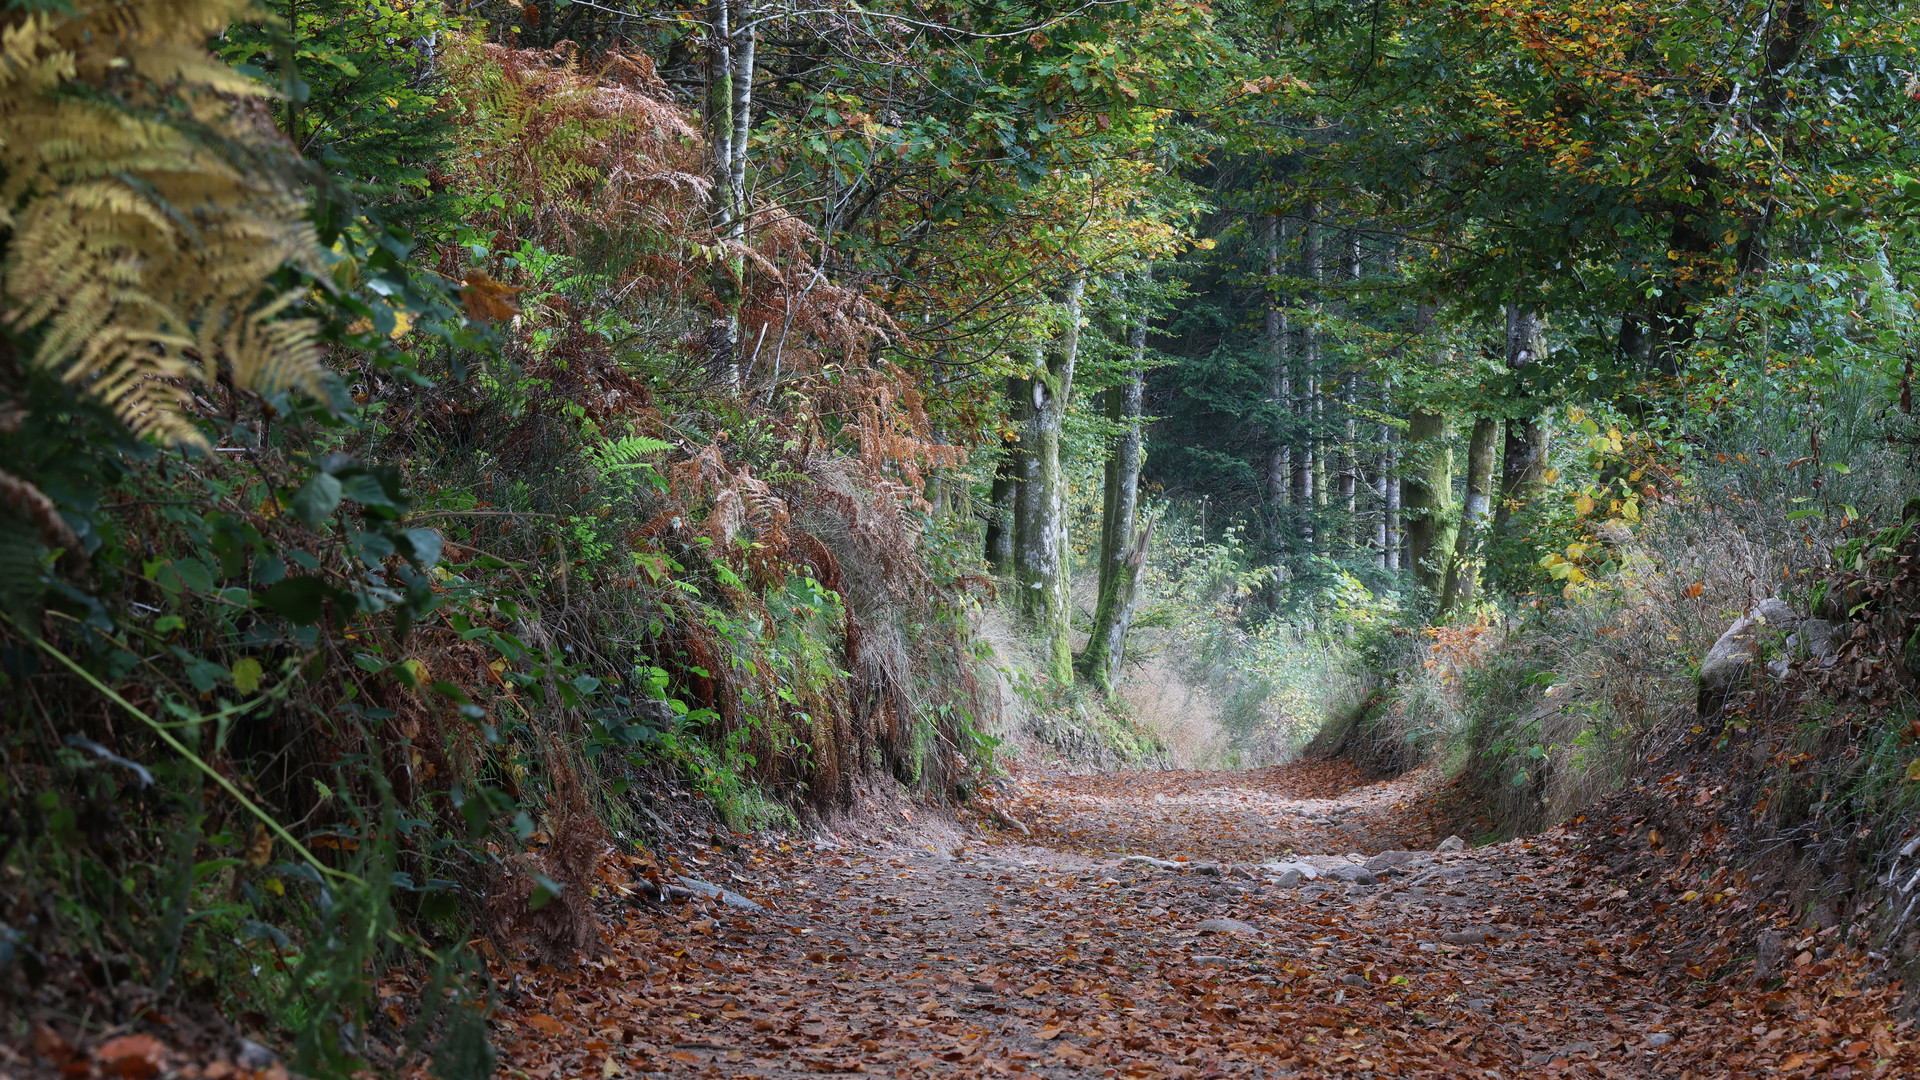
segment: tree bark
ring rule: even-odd
[[[1470,442],[1466,486],[1466,496],[1452,560],[1446,575],[1438,617],[1443,621],[1453,618],[1469,609],[1472,605],[1483,555],[1482,548],[1491,519],[1494,461],[1501,423],[1495,418],[1481,417],[1476,419]]]
[[[1389,429],[1386,437],[1386,485],[1384,516],[1386,531],[1385,567],[1390,572],[1397,572],[1401,566],[1401,551],[1404,541],[1402,526],[1402,480],[1400,474],[1400,448],[1396,433]]]
[[[710,0],[708,7],[708,59],[704,117],[709,148],[709,220],[716,242],[727,248],[714,262],[708,278],[718,307],[707,338],[710,363],[730,392],[739,392],[742,372],[740,315],[744,297],[745,262],[737,252],[745,237],[744,182],[756,37],[750,0]]]
[[[1018,534],[1017,499],[1025,462],[1021,437],[1004,442],[990,495],[989,517],[984,539],[985,559],[993,573],[1004,577],[1013,574],[1016,539]],[[1017,432],[1023,432],[1030,413],[1031,391],[1027,381],[1016,376],[1007,378],[1008,419]]]
[[[1419,586],[1438,599],[1443,592],[1447,566],[1454,541],[1456,525],[1453,515],[1452,492],[1452,456],[1448,419],[1439,412],[1416,410],[1410,417],[1405,453],[1403,492],[1405,523],[1413,574]]]
[[[1534,417],[1508,419],[1503,457],[1500,496],[1493,526],[1495,535],[1506,536],[1514,508],[1537,497],[1544,490],[1548,451],[1548,430]],[[1508,306],[1507,311],[1507,363],[1510,369],[1522,373],[1544,359],[1544,325],[1537,309]]]
[[[1061,466],[1060,440],[1076,365],[1083,280],[1076,277],[1062,293],[1063,324],[1045,352],[1045,372],[1037,371],[1033,386],[1034,417],[1027,426],[1031,433],[1027,477],[1019,497],[1024,527],[1016,545],[1016,585],[1023,611],[1046,644],[1045,673],[1062,686],[1073,682],[1070,628],[1070,602],[1065,511],[1065,484]]]
[[[1271,403],[1265,495],[1269,518],[1277,527],[1286,517],[1291,459],[1290,430],[1292,389],[1288,340],[1289,328],[1276,291],[1284,227],[1276,215],[1267,215],[1266,220],[1268,294],[1264,326],[1268,365],[1267,390]]]
[[[1114,676],[1124,659],[1125,642],[1136,603],[1152,523],[1138,530],[1138,483],[1144,457],[1142,421],[1146,326],[1144,314],[1129,329],[1128,343],[1133,369],[1126,384],[1106,391],[1107,418],[1122,426],[1106,465],[1106,486],[1097,602],[1084,665],[1089,681],[1103,693],[1111,693]]]

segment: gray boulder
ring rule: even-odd
[[[1724,707],[1733,688],[1747,673],[1754,659],[1761,634],[1766,631],[1793,633],[1806,621],[1781,600],[1768,598],[1759,602],[1751,612],[1736,619],[1712,646],[1700,669],[1697,711],[1702,718],[1717,716]]]
[[[1435,849],[1438,852],[1458,852],[1464,850],[1465,842],[1455,834],[1440,842]]]

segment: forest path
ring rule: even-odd
[[[609,953],[575,970],[523,969],[512,977],[499,1031],[504,1065],[536,1080],[581,1076],[790,1076],[837,1072],[900,1076],[1198,1077],[1209,1076],[1724,1076],[1716,1054],[1744,1041],[1757,1064],[1769,1061],[1768,1025],[1730,1007],[1702,1011],[1660,996],[1659,979],[1621,963],[1622,939],[1599,924],[1606,909],[1578,901],[1578,861],[1549,839],[1437,854],[1422,824],[1423,777],[1365,783],[1345,764],[1317,762],[1246,772],[1129,772],[1090,776],[1028,774],[1002,808],[1033,833],[951,834],[930,843],[822,842],[750,853],[725,883],[767,905],[751,914],[711,901],[624,909],[608,934]],[[1305,859],[1319,876],[1299,883],[1262,863]],[[723,868],[707,861],[684,869],[720,881]],[[1174,864],[1126,862],[1137,854]]]

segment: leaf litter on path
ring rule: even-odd
[[[1779,986],[1701,979],[1658,933],[1626,934],[1620,908],[1625,892],[1600,876],[1570,831],[1451,854],[1434,854],[1426,776],[1371,784],[1341,762],[1237,773],[1134,772],[1084,776],[1030,774],[997,813],[1019,817],[1032,835],[978,832],[946,845],[776,845],[746,851],[733,884],[767,909],[757,914],[712,901],[621,909],[609,922],[606,954],[569,971],[500,962],[505,1001],[496,1030],[506,1067],[527,1077],[884,1075],[891,1076],[1203,1077],[1220,1076],[1487,1077],[1906,1076],[1920,1068],[1909,1025],[1895,1021],[1893,986],[1862,986],[1847,954],[1789,969]],[[1291,887],[1265,863],[1285,858],[1328,869]],[[1350,883],[1335,875],[1387,850],[1405,851]],[[1177,868],[1121,860],[1143,853]]]

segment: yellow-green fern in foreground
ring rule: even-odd
[[[0,228],[10,229],[0,270],[0,316],[14,332],[41,330],[33,360],[106,403],[137,433],[174,441],[199,441],[187,415],[190,380],[212,382],[226,371],[234,388],[267,394],[294,387],[315,388],[322,370],[313,321],[284,316],[302,293],[263,288],[275,271],[289,262],[317,273],[324,266],[297,187],[281,166],[289,154],[267,116],[261,87],[210,56],[203,43],[252,10],[244,0],[81,0],[66,12],[8,13],[0,24]]]

